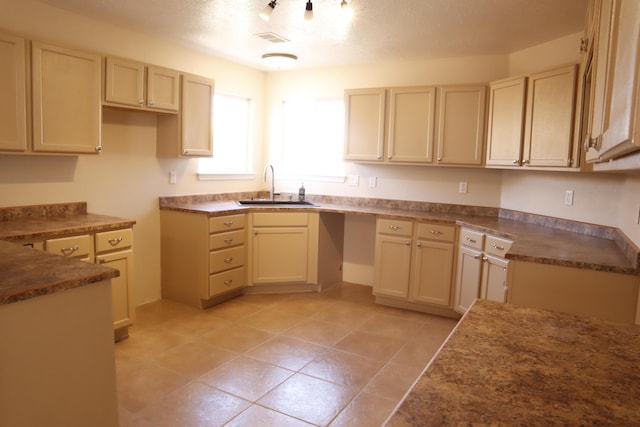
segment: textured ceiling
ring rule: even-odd
[[[255,36],[260,33],[271,32],[289,40],[287,49],[299,56],[298,67],[316,67],[428,58],[509,53],[579,31],[583,28],[587,0],[349,0],[354,12],[354,18],[348,22],[340,18],[340,0],[313,0],[314,19],[308,25],[303,19],[306,0],[279,0],[269,22],[265,22],[257,16],[269,0],[38,0],[44,3],[121,26],[174,39],[180,43],[210,52],[217,56],[264,70],[260,59],[262,54],[283,47]]]

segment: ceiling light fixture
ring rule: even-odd
[[[263,62],[271,68],[276,69],[284,69],[289,68],[295,64],[298,58],[296,55],[288,53],[267,53],[262,55]]]
[[[352,8],[346,0],[342,0],[341,3],[341,10],[342,14],[345,19],[350,20],[353,16],[353,10]]]
[[[268,22],[272,13],[275,8],[276,4],[277,6],[276,0],[271,0],[265,7],[259,14],[259,15],[263,20]]]
[[[307,21],[311,21],[313,18],[313,6],[311,0],[308,0],[306,4],[306,8],[304,14],[304,20]]]

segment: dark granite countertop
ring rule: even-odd
[[[130,227],[134,225],[135,221],[109,216],[87,213],[87,206],[85,202],[11,207],[0,207],[0,305],[19,301],[112,278],[119,275],[118,270],[103,266],[64,257],[25,247],[15,243],[34,241],[40,241],[65,235],[92,233]]]
[[[640,326],[625,325],[567,314],[520,307],[477,299],[385,425],[390,427],[484,425],[535,426],[557,425],[638,426],[640,422]]]
[[[308,196],[315,206],[291,206],[287,205],[265,206],[238,205],[234,200],[248,198],[248,193],[223,194],[168,197],[160,198],[160,209],[171,210],[216,216],[241,212],[270,211],[290,211],[329,212],[362,215],[373,215],[393,218],[460,225],[513,240],[514,244],[506,255],[507,259],[626,274],[638,274],[640,249],[619,230],[615,228],[494,208],[406,201],[319,196]]]

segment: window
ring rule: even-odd
[[[283,101],[283,118],[281,156],[281,166],[283,173],[288,175],[334,177],[344,176],[343,150],[344,132],[344,104],[342,99],[315,99],[317,100]]]
[[[252,112],[251,99],[217,92],[214,96],[214,105],[213,109],[214,121],[214,134],[213,157],[200,159],[198,173],[203,174],[247,174],[252,172],[252,137],[253,133],[252,122]]]

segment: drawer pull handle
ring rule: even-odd
[[[396,225],[389,225],[388,228],[394,231],[400,230],[401,228],[400,226]]]
[[[481,255],[479,254],[477,255],[476,256],[475,254],[474,259],[480,259]]]
[[[488,262],[488,259],[485,255],[484,257],[483,255],[482,260],[486,262],[487,260]]]
[[[225,238],[224,241],[225,243],[230,244],[233,242],[233,238]]]
[[[68,256],[79,250],[79,246],[75,245],[73,247],[69,248],[62,248],[60,249],[61,253],[65,256]]]
[[[411,245],[411,241],[406,241],[405,244],[406,246],[410,246]]]
[[[115,247],[116,246],[121,242],[122,242],[123,238],[124,237],[119,237],[112,239],[108,239],[109,244],[110,244]]]
[[[98,261],[99,264],[103,264],[107,262],[106,261],[104,258],[99,258]]]
[[[504,251],[505,247],[504,246],[500,246],[496,244],[493,244],[492,247],[497,250],[502,251]]]
[[[430,234],[435,235],[439,235],[443,234],[443,232],[436,230],[430,230]]]
[[[227,258],[225,258],[224,261],[225,263],[230,264],[233,262],[233,258],[231,257]]]
[[[422,247],[422,243],[420,242],[418,242],[416,246],[418,247]]]
[[[234,221],[225,221],[223,224],[228,227],[234,224]]]
[[[224,285],[228,286],[232,284],[233,280],[232,279],[228,279],[223,282],[224,284]]]
[[[473,243],[477,243],[477,240],[469,238],[468,236],[466,239],[469,242]]]

